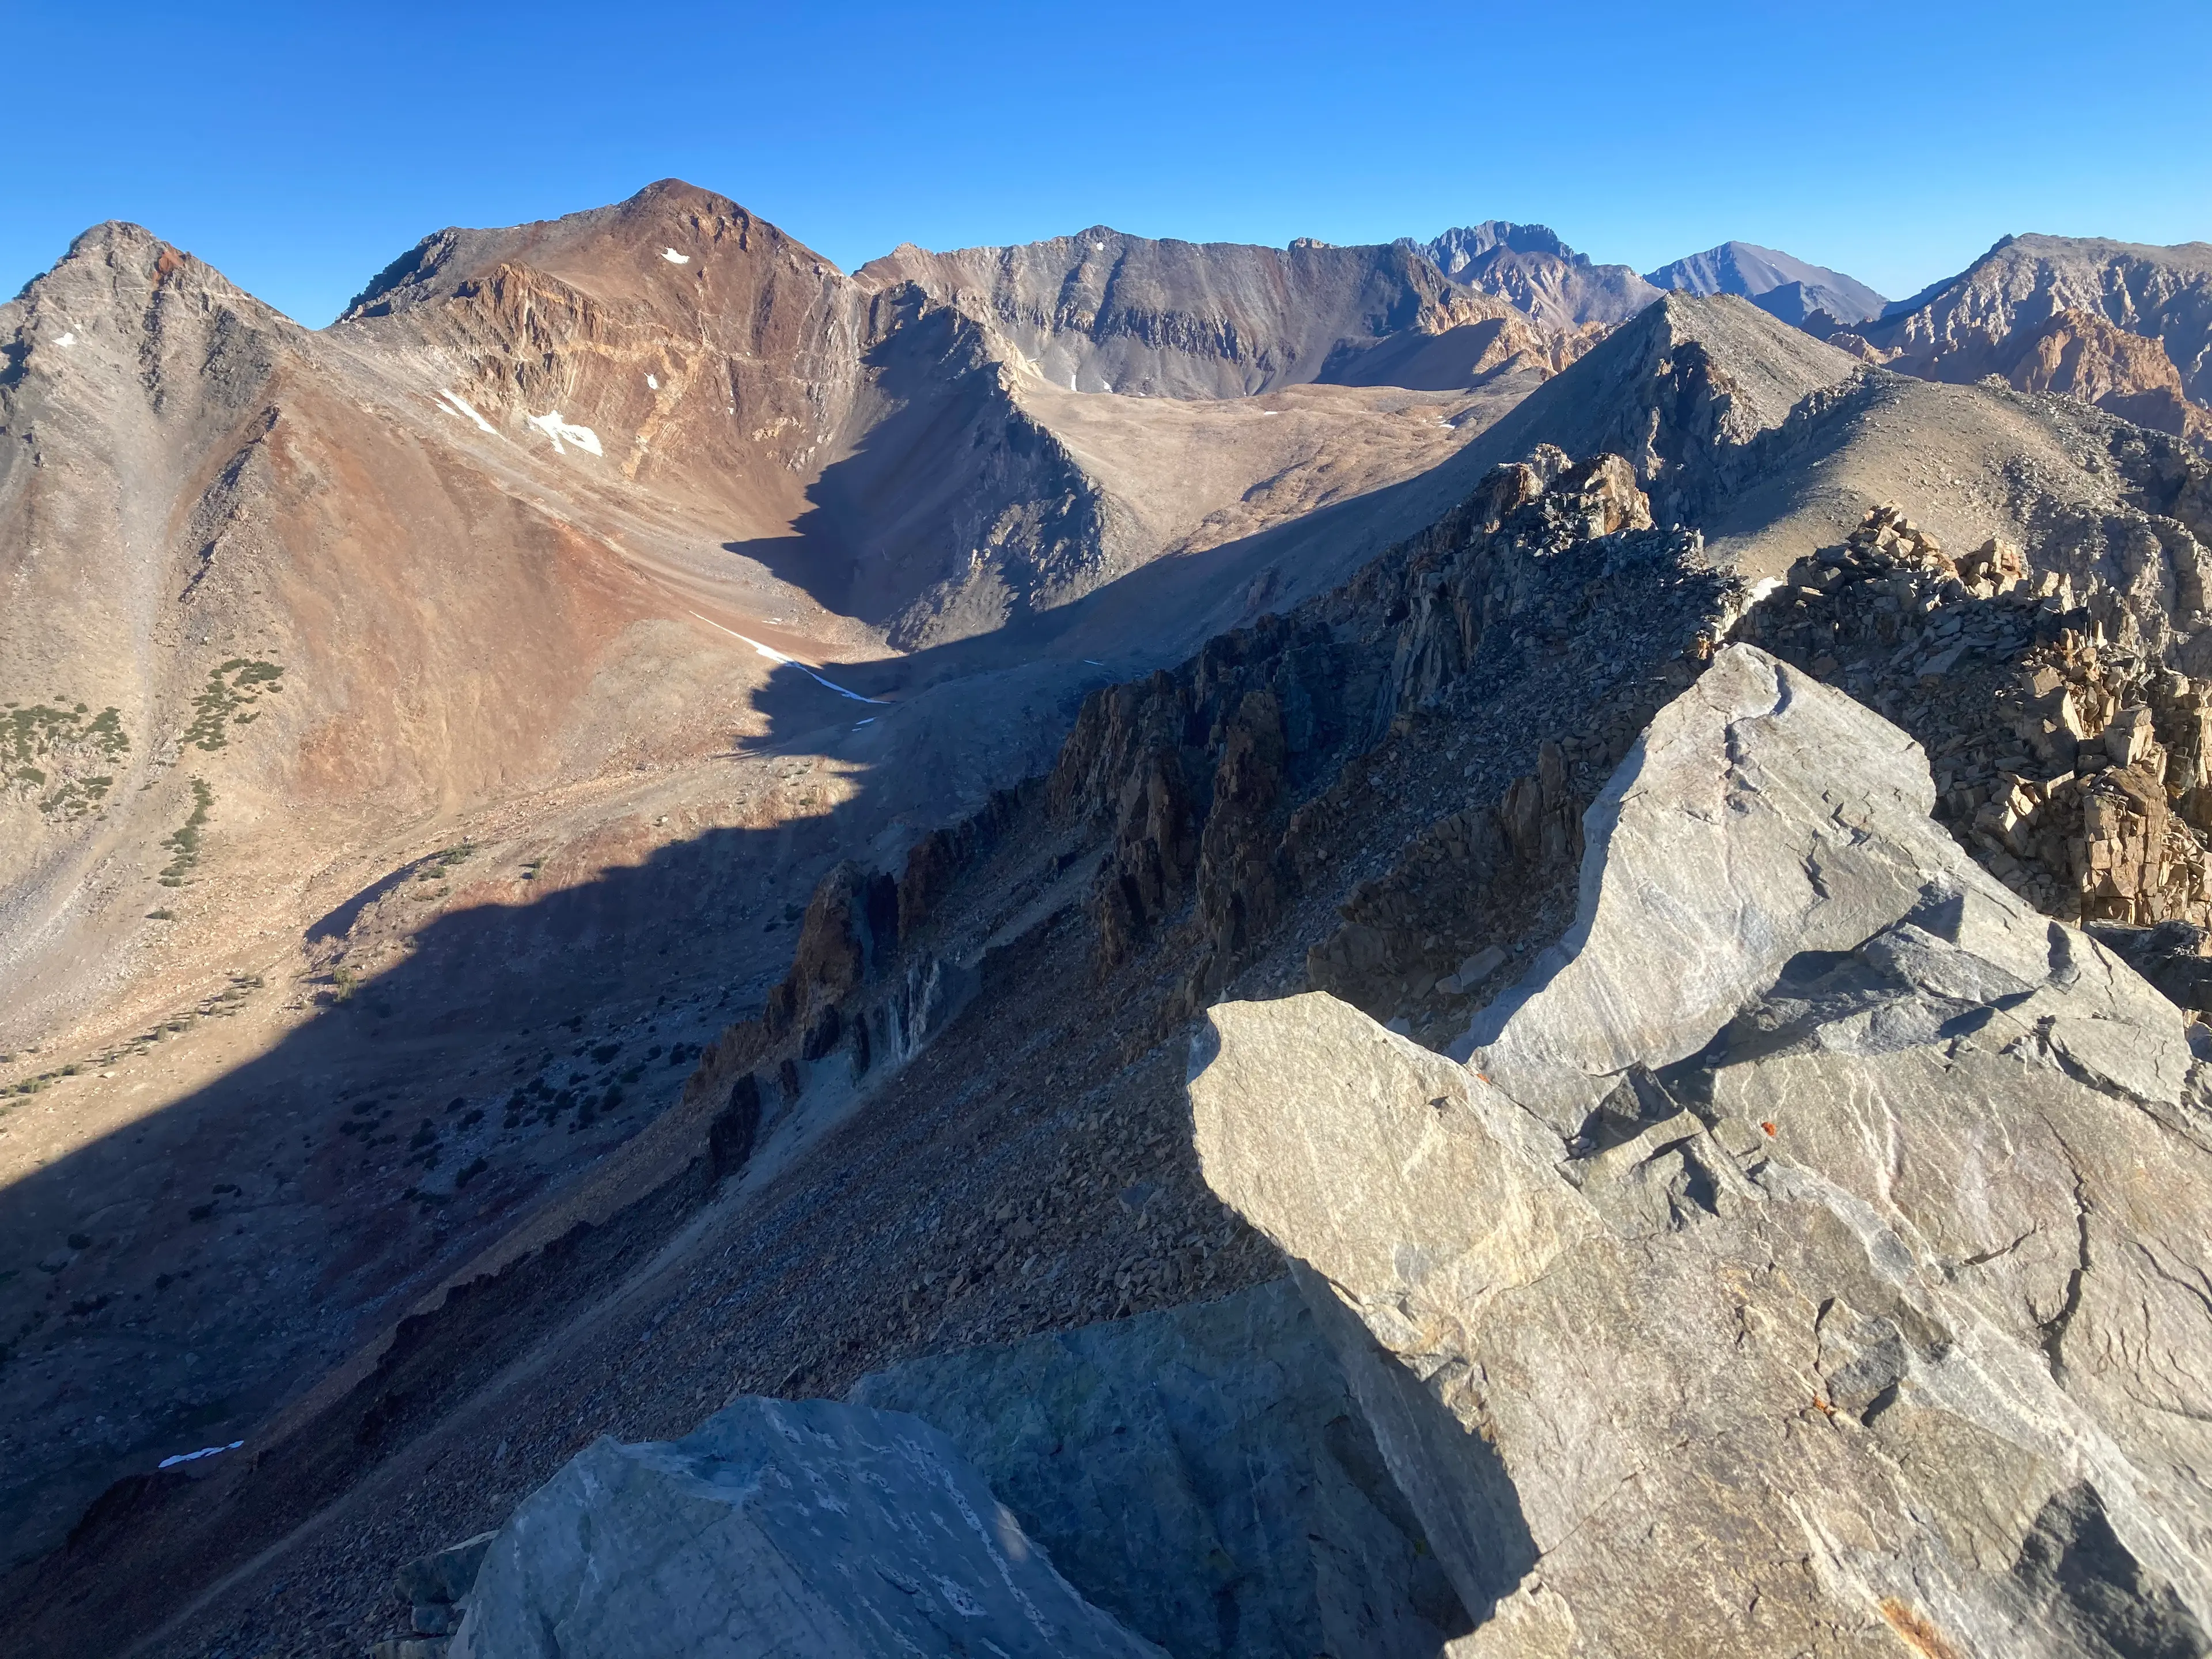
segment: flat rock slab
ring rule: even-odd
[[[850,1396],[857,1403],[909,1412],[945,1431],[1085,1596],[1181,1659],[1261,1659],[1328,1653],[1371,1659],[1431,1659],[1467,1619],[1388,1469],[1334,1356],[1295,1287],[1285,1279],[1222,1299],[906,1364],[860,1379]]]
[[[1703,1659],[1703,1656],[2195,1656],[2207,1652],[2212,1605],[2212,1076],[2175,1008],[2089,937],[2035,913],[1928,824],[1919,753],[1841,695],[1740,646],[1660,718],[1589,818],[1583,911],[1564,951],[1500,1010],[1468,1066],[1415,1046],[1326,995],[1220,1006],[1194,1056],[1191,1095],[1204,1173],[1218,1193],[1284,1247],[1364,1403],[1385,1455],[1478,1620],[1455,1659]]]
[[[751,1397],[735,1401],[679,1442],[624,1444],[604,1437],[579,1455],[519,1508],[486,1553],[449,1659],[912,1659],[916,1656],[1160,1659],[1162,1654],[1072,1590],[947,1438],[914,1417],[825,1401],[793,1402]]]

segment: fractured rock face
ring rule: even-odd
[[[946,1438],[915,1418],[833,1402],[740,1399],[679,1442],[623,1444],[602,1437],[520,1507],[486,1552],[450,1659],[592,1659],[599,1656],[755,1659],[775,1656],[1087,1656],[1159,1659],[1159,1652],[1073,1592]]]
[[[2212,1117],[2180,1013],[2091,938],[2042,916],[1981,871],[1925,816],[1933,793],[1918,750],[1879,718],[1753,648],[1735,646],[1658,718],[1588,817],[1581,913],[1562,948],[1479,1026],[1470,1066],[1417,1048],[1324,995],[1217,1008],[1190,1084],[1199,1150],[1214,1188],[1288,1250],[1428,1535],[1480,1623],[1454,1651],[1471,1656],[2202,1654],[2212,1614]]]

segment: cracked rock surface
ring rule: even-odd
[[[486,1551],[450,1659],[551,1659],[559,1655],[756,1659],[789,1655],[1068,1656],[1072,1659],[1159,1659],[1161,1650],[1129,1632],[1072,1589],[946,1438],[909,1415],[823,1401],[793,1402],[750,1396],[733,1402],[679,1442],[623,1444],[602,1437],[523,1504]]]
[[[1469,1030],[1465,1066],[1414,1045],[1325,994],[1218,1007],[1194,1055],[1190,1094],[1206,1180],[1285,1251],[1430,1540],[1477,1622],[1455,1656],[2203,1654],[2212,1615],[2212,1130],[2203,1061],[2179,1011],[2088,935],[2045,917],[1985,873],[1927,817],[1934,793],[1918,748],[1881,719],[1751,646],[1734,646],[1656,719],[1587,816],[1579,915],[1565,939]]]

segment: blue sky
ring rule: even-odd
[[[11,294],[100,219],[137,219],[304,322],[325,323],[376,269],[435,228],[542,218],[619,198],[653,179],[675,174],[734,197],[848,269],[905,240],[936,247],[1028,240],[1103,222],[1132,233],[1201,240],[1375,241],[1492,216],[1544,222],[1595,258],[1647,268],[1735,236],[1844,270],[1895,297],[1961,268],[2003,233],[2035,230],[2161,242],[2212,239],[2212,5],[1890,4],[1799,9],[1732,4],[1383,7],[1135,3],[1109,7],[624,3],[386,7],[19,0],[7,9],[9,140],[0,178],[0,293]]]

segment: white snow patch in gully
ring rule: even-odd
[[[59,347],[70,348],[76,344],[76,337],[73,331],[66,331],[55,339],[54,343]]]
[[[664,248],[662,258],[670,263],[678,264],[685,264],[690,263],[690,256],[681,253],[672,247]]]
[[[646,378],[647,386],[649,389],[657,391],[660,387],[656,375],[649,373]]]
[[[563,439],[595,457],[604,453],[599,440],[592,428],[565,422],[556,410],[542,416],[526,416],[526,424],[545,433],[552,441],[556,453],[563,453]]]
[[[848,699],[873,705],[883,706],[884,700],[867,697],[841,686],[816,672],[805,665],[775,649],[726,628],[696,612],[690,612],[696,617],[752,647],[758,654],[777,663],[798,667],[821,685]]]
[[[160,1469],[166,1469],[176,1465],[202,1459],[240,1448],[243,1443],[241,1439],[225,1445],[210,1446],[190,1453],[173,1455],[162,1460],[156,1467]]]
[[[488,434],[497,435],[496,429],[471,405],[452,391],[441,389],[438,395],[447,411],[472,421],[477,428]]]

